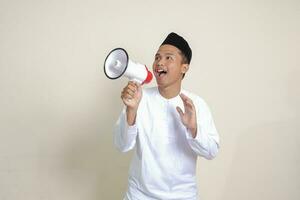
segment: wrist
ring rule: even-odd
[[[193,138],[195,138],[197,134],[197,127],[191,127],[193,128],[188,128],[190,132],[191,133]]]
[[[126,108],[126,112],[129,113],[136,113],[138,108],[136,107],[131,107],[127,106]]]
[[[132,108],[128,107],[126,108],[127,122],[129,126],[131,126],[135,124],[136,115],[137,111],[137,108]]]

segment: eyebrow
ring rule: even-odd
[[[156,56],[164,54],[162,55],[168,55],[175,56],[175,54],[173,53],[167,53],[169,52],[165,53],[159,53],[159,52],[154,55]]]

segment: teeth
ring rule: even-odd
[[[163,69],[158,69],[157,71],[158,73],[165,72]]]
[[[157,69],[156,72],[157,72],[159,76],[163,75],[167,73],[165,70],[161,69]]]

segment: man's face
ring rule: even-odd
[[[188,64],[182,64],[182,57],[180,53],[180,50],[174,46],[170,45],[162,45],[158,50],[155,56],[155,59],[153,65],[153,70],[158,86],[164,88],[178,84],[180,84],[182,79],[182,75],[186,72],[188,68]]]

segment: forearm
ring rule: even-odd
[[[198,131],[201,130],[198,127],[198,130],[197,134],[195,138],[193,137],[191,132],[189,130],[188,133],[188,142],[191,147],[196,154],[200,156],[204,157],[207,159],[211,159],[215,158],[218,152],[219,147],[217,142],[214,138],[213,136],[206,132],[202,132]]]
[[[135,145],[137,133],[137,129],[136,125],[132,125],[132,126],[128,124],[127,115],[125,110],[123,110],[115,126],[114,137],[114,143],[117,148],[122,152],[126,152],[132,149]]]
[[[200,102],[199,101],[198,104],[197,116],[196,125],[196,129],[192,128],[195,126],[191,126],[191,127],[187,132],[187,136],[188,142],[190,145],[192,149],[197,155],[205,157],[207,159],[213,159],[217,155],[219,148],[219,137],[218,132],[216,128],[210,111],[208,107],[204,101]]]
[[[126,107],[126,111],[127,121],[128,125],[131,126],[135,124],[135,121],[137,113],[137,108],[132,108]]]

